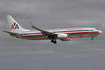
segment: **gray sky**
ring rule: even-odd
[[[0,0],[0,70],[105,70],[105,36],[104,38],[105,30],[105,0]],[[9,32],[9,26],[6,19],[6,15],[10,15],[24,28],[30,29],[33,30],[30,25],[28,21],[32,21],[34,25],[43,29],[44,29],[63,28],[82,27],[93,27],[99,29],[103,31],[103,34],[99,36],[94,38],[94,41],[91,41],[91,38],[73,38],[72,41],[64,42],[62,42],[58,40],[58,42],[56,45],[52,44],[49,40],[45,41],[39,41],[29,40],[17,39],[13,37],[11,37],[7,34],[1,31],[4,30],[8,30]]]

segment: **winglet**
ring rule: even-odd
[[[42,31],[42,30],[34,26],[31,21],[29,21],[32,28],[36,29],[37,30]]]
[[[31,21],[29,21],[32,28],[33,25],[34,26]]]

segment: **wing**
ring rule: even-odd
[[[57,37],[57,34],[47,31],[40,29],[34,26],[31,22],[32,21],[29,21],[31,25],[31,27],[39,31],[41,31],[42,34],[49,37],[49,38],[56,37]]]

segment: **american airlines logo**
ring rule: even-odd
[[[83,30],[83,28],[72,28],[70,29],[66,29],[69,30]]]
[[[19,28],[18,24],[14,23],[11,25],[11,30],[14,29],[19,29]]]

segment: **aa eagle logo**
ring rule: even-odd
[[[11,25],[11,30],[14,29],[19,29],[19,28],[18,24],[14,23]]]

